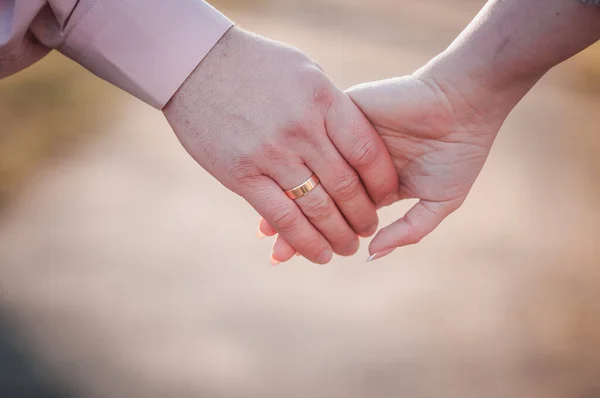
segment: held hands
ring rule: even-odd
[[[316,263],[328,263],[334,254],[351,255],[358,250],[358,235],[369,236],[377,230],[376,208],[409,198],[419,198],[419,202],[395,223],[379,231],[370,246],[371,259],[383,257],[398,247],[419,242],[463,203],[486,159],[498,130],[510,109],[498,107],[498,98],[446,68],[427,65],[413,75],[356,86],[344,94],[327,78],[318,65],[296,49],[233,28],[221,40],[186,81],[164,109],[164,113],[184,147],[197,162],[229,189],[245,198],[263,216],[258,229],[267,236],[277,235],[272,254],[273,263],[286,261],[297,253]],[[314,174],[321,182],[307,194],[294,200],[284,193],[306,181]]]
[[[380,231],[370,244],[371,259],[382,257],[398,247],[419,242],[463,203],[486,159],[499,128],[510,111],[547,70],[595,42],[599,38],[598,10],[577,3],[557,0],[540,12],[539,7],[513,0],[489,2],[448,48],[413,75],[360,85],[349,90],[347,97],[331,83],[314,62],[295,49],[233,29],[217,45],[171,100],[164,112],[183,145],[198,162],[228,188],[244,197],[263,216],[258,229],[266,235],[277,235],[272,254],[273,262],[286,261],[297,252],[314,262],[327,263],[334,252],[348,256],[358,249],[357,233],[366,237],[376,230],[377,217],[374,208],[408,198],[418,198],[419,202],[396,222]],[[307,194],[293,201],[283,192],[307,181],[314,173],[322,182]],[[528,23],[533,16],[538,23]]]
[[[313,262],[328,263],[334,252],[341,255],[355,254],[359,244],[357,234],[368,237],[377,230],[376,204],[398,191],[398,181],[390,156],[378,134],[352,100],[334,85],[314,62],[296,49],[232,28],[206,57],[165,107],[164,113],[184,147],[197,162],[229,189],[245,198],[294,250]],[[283,192],[305,182],[313,173],[319,177],[321,183],[307,195],[293,201]]]
[[[347,93],[364,113],[382,138],[392,158],[397,173],[398,189],[390,202],[416,197],[421,200],[401,218],[377,233],[370,245],[371,260],[385,256],[398,247],[417,243],[436,228],[445,218],[462,204],[484,164],[496,135],[508,112],[488,111],[475,105],[478,89],[470,90],[467,84],[453,86],[425,71],[410,76],[363,84],[350,89]],[[272,258],[275,262],[288,261],[296,252],[294,245],[280,234],[274,244]],[[277,231],[263,219],[258,226],[263,234],[273,236]]]

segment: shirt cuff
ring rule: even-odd
[[[63,33],[67,36],[58,50],[98,76],[119,87],[158,109],[162,109],[187,78],[223,35],[233,26],[233,22],[203,0],[179,0],[175,2],[162,0],[98,0],[85,10],[76,10],[73,16],[76,22],[71,30]]]

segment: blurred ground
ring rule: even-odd
[[[74,63],[65,61],[64,57],[53,53],[43,61],[23,72],[1,82],[0,90],[0,209],[16,195],[23,184],[49,159],[58,157],[102,129],[98,128],[109,115],[114,114],[117,109],[108,96],[112,91],[109,86]]]
[[[588,53],[552,71],[511,115],[479,180],[465,206],[428,239],[373,264],[365,264],[366,248],[357,256],[322,268],[297,259],[276,269],[268,266],[269,242],[254,241],[256,214],[242,201],[222,188],[187,157],[159,113],[120,93],[111,94],[110,103],[119,105],[119,112],[105,116],[101,134],[66,157],[54,157],[4,213],[0,230],[0,305],[5,313],[0,333],[18,352],[5,355],[33,381],[16,383],[12,373],[0,372],[0,385],[12,385],[9,397],[47,396],[114,397],[392,397],[559,397],[588,398],[600,396],[600,237],[598,99]],[[340,86],[409,73],[444,48],[476,12],[481,2],[347,1],[338,0],[227,2],[218,5],[244,27],[299,46],[318,60]],[[384,211],[381,223],[389,223],[402,213],[401,205]],[[46,395],[16,386],[39,384]]]

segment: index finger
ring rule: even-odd
[[[347,95],[342,95],[331,106],[326,116],[325,123],[328,135],[338,150],[347,161],[358,173],[372,200],[377,203],[394,194],[398,188],[398,178],[391,158],[380,136],[360,110]]]

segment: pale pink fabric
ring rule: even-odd
[[[56,49],[102,78],[114,84],[159,109],[163,107],[200,62],[229,28],[233,25],[231,21],[203,0],[0,0],[0,78],[8,76],[36,62],[52,49]]]

